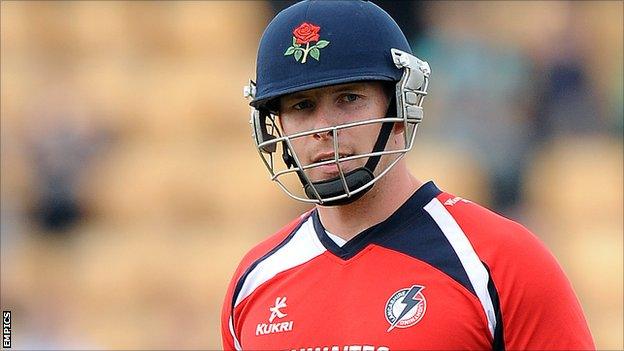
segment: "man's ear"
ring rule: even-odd
[[[395,122],[393,128],[393,133],[396,134],[401,134],[405,132],[405,124],[402,122]]]

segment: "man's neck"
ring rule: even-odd
[[[353,203],[347,205],[330,207],[316,206],[322,223],[326,230],[348,241],[362,231],[385,220],[409,199],[409,198],[423,183],[412,176],[402,162],[383,177],[361,198]]]

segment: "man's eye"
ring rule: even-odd
[[[360,98],[359,97],[357,94],[346,94],[342,96],[341,99],[344,102],[353,102]]]
[[[308,100],[304,100],[293,105],[293,108],[296,110],[301,110],[313,107],[312,103]]]

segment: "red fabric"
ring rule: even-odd
[[[282,272],[259,286],[235,308],[234,317],[236,334],[244,350],[300,349],[378,351],[414,349],[492,349],[492,340],[483,308],[475,295],[449,276],[423,261],[371,243],[348,261],[343,260],[327,251],[304,263]],[[470,202],[450,201],[454,196],[442,192],[438,197],[466,235],[478,256],[488,267],[498,292],[503,320],[505,350],[595,350],[594,344],[579,303],[564,273],[550,252],[535,236],[522,226]],[[427,301],[423,317],[412,327],[389,330],[384,309],[393,295],[402,288],[408,288],[414,284],[423,285],[422,294]],[[235,284],[250,265],[280,243],[301,222],[299,218],[246,254],[234,275],[225,299],[222,317],[223,348],[227,350],[234,350],[234,342],[228,326]],[[286,297],[285,307],[278,309],[287,316],[277,317],[270,323],[271,309],[277,305],[276,299]],[[259,327],[278,324],[278,329],[258,334]]]
[[[237,307],[239,325],[244,350],[295,350],[338,346],[341,351],[346,346],[369,346],[375,349],[410,350],[416,345],[421,349],[433,350],[450,349],[487,349],[491,343],[483,311],[477,298],[445,274],[423,262],[378,246],[372,245],[349,260],[343,261],[327,252],[307,263],[280,274],[268,284],[264,284]],[[415,281],[424,285],[423,294],[429,302],[423,317],[415,327],[402,329],[396,328],[387,333],[389,325],[384,316],[384,308],[388,300],[399,288],[411,286]],[[256,335],[257,325],[263,323],[268,324],[269,308],[274,305],[276,296],[286,296],[287,307],[282,310],[288,314],[283,320],[293,322],[293,331],[266,335]],[[454,304],[434,303],[447,300],[462,300],[470,303]],[[448,338],[448,330],[453,330],[452,339]],[[398,268],[390,272],[389,266]],[[320,286],[314,282],[325,282]],[[455,328],[460,323],[463,328]]]
[[[519,224],[498,215],[473,203],[459,202],[452,206],[445,206],[465,233],[481,260],[487,264],[499,295],[504,327],[505,350],[595,350],[595,346],[580,304],[565,274],[552,254],[536,236]],[[443,192],[438,198],[442,203],[454,197]]]
[[[284,240],[301,221],[303,216],[307,216],[307,213],[292,221],[281,229],[276,233],[256,246],[246,254],[238,266],[228,287],[222,308],[221,321],[221,329],[223,350],[235,350],[234,340],[229,329],[229,319],[231,314],[233,293],[235,288],[235,284],[239,280],[241,276],[250,265]]]

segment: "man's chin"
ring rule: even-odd
[[[327,165],[319,166],[312,168],[307,171],[307,174],[310,180],[314,182],[321,182],[335,179],[340,177],[339,167],[334,163],[332,163]],[[359,167],[363,167],[363,165],[360,165],[361,162],[348,161],[344,162],[341,162],[341,167],[342,171],[345,175]]]
[[[336,166],[334,169],[317,170],[317,172],[309,177],[314,182],[322,182],[336,179],[340,177],[340,173]],[[350,171],[352,170],[350,169],[344,169],[343,167],[343,172],[345,176]]]

